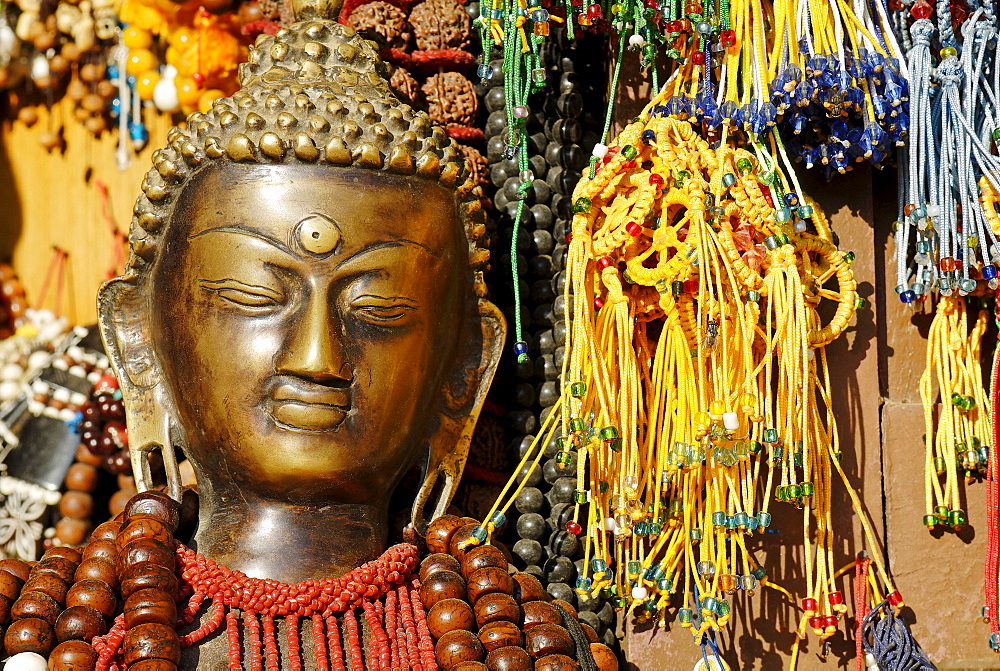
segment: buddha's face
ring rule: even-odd
[[[186,186],[179,199],[151,280],[152,340],[199,476],[268,498],[287,501],[363,503],[383,499],[420,452],[434,418],[444,376],[455,363],[471,287],[466,238],[457,219],[454,193],[425,180],[356,169],[301,165],[240,165],[226,162],[204,169]]]

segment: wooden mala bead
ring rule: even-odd
[[[129,542],[118,555],[116,563],[120,576],[131,566],[143,562],[151,562],[166,567],[171,571],[175,570],[176,560],[173,547],[152,538],[138,538]]]
[[[443,515],[432,522],[428,527],[425,539],[428,549],[432,553],[448,553],[450,548],[450,541],[452,536],[457,529],[465,524],[461,518],[454,515]]]
[[[55,528],[56,536],[60,542],[73,545],[79,545],[84,542],[91,526],[87,520],[64,517],[57,522]]]
[[[435,657],[443,671],[450,671],[461,662],[468,661],[482,661],[486,652],[478,637],[470,631],[464,630],[455,630],[447,633],[439,639],[435,647]]]
[[[521,618],[521,608],[511,596],[503,593],[491,593],[481,596],[475,603],[474,612],[477,625],[481,627],[491,622],[500,621],[506,621],[520,624]]]
[[[14,601],[5,597],[0,597],[0,627],[7,626],[10,622],[12,618],[11,616],[11,612]]]
[[[66,580],[60,578],[53,574],[43,573],[31,575],[25,583],[22,590],[22,595],[31,592],[41,592],[47,594],[60,603],[64,603],[69,586]]]
[[[103,614],[88,606],[76,605],[68,608],[61,613],[57,619],[55,626],[56,637],[59,643],[72,640],[89,642],[96,636],[103,636],[107,631],[107,624]]]
[[[173,597],[165,591],[157,589],[143,589],[132,593],[126,600],[124,606],[124,623],[126,628],[130,629],[142,624],[155,623],[172,626],[177,622],[177,610]]]
[[[512,595],[519,604],[523,604],[533,601],[551,601],[552,597],[546,590],[538,578],[528,573],[518,572],[512,576],[514,583],[514,589]]]
[[[523,637],[520,629],[514,623],[505,621],[496,621],[483,626],[478,633],[479,638],[487,652],[503,647],[510,646],[519,646],[523,645]]]
[[[176,530],[180,520],[179,505],[165,493],[152,490],[133,495],[123,512],[126,521],[141,516],[151,516],[166,524],[172,533]]]
[[[532,671],[534,662],[530,655],[522,647],[512,646],[507,646],[494,649],[488,653],[486,660],[486,664],[488,671]]]
[[[142,625],[126,630],[123,645],[123,654],[125,663],[130,666],[137,661],[144,659],[161,659],[169,661],[175,665],[179,663],[181,649],[179,637],[173,627],[160,624],[151,623]]]
[[[449,555],[441,553],[435,553],[427,556],[422,560],[418,576],[422,582],[430,575],[438,571],[446,570],[461,574],[461,566],[457,559]]]
[[[461,547],[464,541],[472,539],[474,530],[479,527],[479,523],[469,523],[461,526],[452,534],[447,551],[450,554],[460,561],[462,561],[466,553],[475,546],[467,547]]]
[[[579,622],[578,624],[586,637],[589,643],[594,643],[599,642],[599,638],[595,630],[588,624],[584,622]]]
[[[147,515],[131,517],[127,524],[121,530],[115,540],[119,553],[131,541],[138,538],[152,538],[168,545],[173,542],[173,534],[165,523],[154,517]]]
[[[127,599],[134,592],[147,589],[157,589],[172,595],[177,593],[178,584],[175,574],[164,566],[151,562],[140,562],[127,568],[121,577],[121,590],[123,597]]]
[[[96,490],[98,485],[98,470],[93,466],[77,462],[71,465],[67,471],[65,478],[65,484],[68,489],[81,492],[92,492]],[[100,105],[104,105],[103,99]]]
[[[590,652],[599,671],[618,671],[619,666],[617,658],[612,650],[606,645],[599,643],[592,642],[590,645]]]
[[[543,623],[535,626],[525,632],[525,648],[528,653],[537,660],[548,655],[558,654],[567,655],[572,655],[575,648],[573,641],[568,631],[563,627],[555,624]]]
[[[22,583],[28,578],[31,570],[27,563],[16,559],[4,559],[0,561],[0,570],[4,571],[20,579]]]
[[[452,671],[487,671],[488,667],[484,663],[476,661],[463,661],[452,667]]]
[[[80,606],[86,606],[92,608],[108,619],[113,617],[115,613],[117,602],[114,592],[107,584],[97,580],[84,580],[73,585],[67,594],[66,601],[67,607]]]
[[[468,550],[462,560],[462,575],[467,579],[477,570],[481,568],[492,567],[500,568],[506,572],[508,564],[506,559],[501,551],[492,545],[485,545],[476,547]]]
[[[121,527],[121,521],[110,520],[97,526],[91,536],[91,541],[109,540],[114,541]]]
[[[67,517],[78,519],[88,519],[93,512],[94,504],[93,497],[88,492],[76,491],[70,490],[63,494],[60,500],[58,508],[60,515]]]
[[[168,660],[158,659],[143,659],[129,666],[128,671],[173,671],[177,669],[177,665]]]
[[[426,617],[427,624],[431,634],[437,640],[450,631],[459,630],[470,630],[476,627],[476,619],[472,609],[467,602],[453,598],[439,600],[429,611]]]
[[[577,610],[573,605],[566,601],[558,599],[554,599],[552,602],[553,605],[563,609],[574,619],[579,619]]]
[[[113,540],[93,540],[84,548],[83,561],[97,557],[103,558],[115,561],[117,557],[117,552]]]
[[[55,633],[52,625],[44,619],[30,617],[17,620],[8,627],[4,637],[4,643],[8,656],[24,652],[32,652],[46,657],[56,645]]]
[[[25,581],[11,573],[4,571],[0,571],[0,596],[8,599],[15,600],[19,595]]]
[[[443,599],[466,599],[466,583],[460,575],[451,571],[439,571],[427,577],[420,587],[420,597],[425,609],[430,609],[439,601]]]
[[[11,616],[13,620],[30,619],[41,619],[53,626],[63,609],[60,604],[47,594],[40,592],[29,592],[21,595],[11,608]]]
[[[87,580],[98,580],[107,584],[113,589],[118,586],[118,578],[115,563],[108,559],[103,557],[95,557],[81,562],[76,571],[74,578],[76,582]]]
[[[64,581],[69,582],[73,580],[78,563],[58,556],[45,557],[32,567],[31,573],[29,575],[29,581],[32,577],[49,574],[54,576]]]
[[[473,572],[469,577],[467,584],[468,597],[471,602],[475,603],[482,596],[493,593],[502,593],[510,595],[513,590],[513,580],[505,570],[495,567],[484,567]]]
[[[551,654],[536,660],[534,668],[535,671],[579,671],[580,665],[569,656],[561,654]]]
[[[551,624],[558,625],[562,623],[562,615],[557,608],[550,603],[543,601],[532,601],[522,605],[523,617],[523,630],[526,632],[537,625],[544,624]]]
[[[66,559],[75,565],[80,563],[82,559],[82,554],[80,550],[72,547],[57,546],[47,550],[44,554],[43,559],[55,557]]]
[[[49,671],[91,671],[96,668],[98,653],[88,644],[80,640],[68,640],[56,646],[52,651],[49,657]]]

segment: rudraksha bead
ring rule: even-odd
[[[525,648],[528,653],[537,660],[548,655],[559,654],[572,655],[574,651],[574,644],[567,630],[559,625],[545,623],[534,626],[525,633]]]
[[[476,619],[471,608],[467,602],[458,599],[451,598],[438,601],[429,611],[426,618],[430,632],[437,640],[450,631],[459,629],[464,630],[472,630],[476,625]]]
[[[61,546],[56,546],[46,551],[43,556],[43,560],[52,557],[57,557],[65,559],[75,564],[79,564],[82,558],[82,554],[80,550],[76,548]]]
[[[49,657],[49,671],[90,671],[96,667],[98,654],[90,645],[79,640],[68,640],[56,646],[52,651]]]
[[[91,541],[108,540],[114,540],[121,526],[121,521],[111,520],[101,524],[96,527],[91,536]]]
[[[486,652],[478,637],[470,631],[464,630],[456,630],[447,633],[439,639],[435,647],[435,656],[443,671],[450,671],[459,663],[465,661],[482,661]]]
[[[479,527],[479,523],[468,523],[459,527],[451,536],[447,552],[453,556],[461,562],[464,558],[465,554],[475,546],[467,547],[461,547],[463,542],[472,538],[473,531]]]
[[[173,534],[166,524],[153,516],[143,515],[130,518],[127,524],[120,531],[115,540],[116,546],[119,552],[131,541],[138,538],[152,538],[168,545],[173,542]]]
[[[513,622],[500,621],[496,621],[483,626],[478,633],[479,638],[487,652],[503,647],[510,646],[519,646],[523,645],[523,637],[519,628]]]
[[[579,624],[587,639],[589,643],[594,643],[599,642],[599,638],[596,632],[593,627],[588,624],[584,622],[580,622]]]
[[[474,608],[476,623],[481,627],[491,622],[498,621],[508,621],[520,625],[521,617],[521,608],[511,596],[503,593],[492,593],[481,596],[477,601]]]
[[[126,600],[124,606],[124,623],[127,630],[142,624],[157,623],[172,626],[177,622],[177,610],[173,597],[162,590],[156,589],[144,589],[132,593]]]
[[[61,605],[50,596],[41,592],[29,592],[19,597],[12,607],[11,616],[13,620],[30,619],[41,619],[53,625],[63,609]]]
[[[447,554],[449,550],[451,537],[457,529],[463,525],[462,518],[452,515],[445,515],[436,519],[429,525],[425,538],[428,549],[431,553],[442,553]]]
[[[14,601],[5,597],[0,597],[0,627],[7,626],[11,620],[11,612]]]
[[[534,667],[535,671],[578,671],[580,667],[578,663],[569,656],[561,654],[551,654],[543,657],[537,660]]]
[[[179,663],[181,647],[175,628],[160,624],[151,623],[142,625],[126,630],[123,646],[123,654],[126,665],[130,665],[142,659],[160,659],[167,660],[175,664]]]
[[[67,582],[72,582],[78,563],[59,556],[45,557],[32,567],[29,578],[47,574],[53,575]]]
[[[420,595],[421,601],[426,609],[430,609],[440,600],[449,598],[460,599],[465,599],[466,593],[466,587],[465,582],[460,575],[451,571],[439,571],[427,577],[420,587]]]
[[[513,591],[513,581],[509,574],[503,569],[492,567],[485,567],[475,571],[470,575],[467,586],[469,599],[473,604],[482,596],[492,593],[502,593],[510,595]]]
[[[512,646],[507,646],[494,649],[488,653],[486,660],[486,664],[489,671],[532,671],[534,662],[530,656],[522,647]]]
[[[115,562],[117,554],[113,541],[109,540],[92,541],[84,548],[83,561],[96,557],[105,558]]]
[[[467,580],[476,570],[487,567],[496,567],[506,571],[508,563],[506,558],[499,549],[491,545],[486,545],[473,548],[468,551],[462,561],[462,574]]]
[[[60,642],[72,640],[84,641],[88,643],[96,636],[101,636],[106,633],[107,627],[104,615],[89,606],[77,605],[68,608],[62,612],[56,620],[55,629],[56,638]]]
[[[56,645],[55,633],[52,626],[47,620],[30,617],[18,620],[10,625],[4,636],[4,643],[8,656],[24,652],[32,652],[46,657]]]
[[[421,563],[419,574],[419,578],[422,582],[430,575],[441,570],[446,570],[461,574],[461,565],[455,558],[450,555],[439,553],[434,553],[425,557]]]
[[[67,607],[78,606],[87,606],[97,611],[107,618],[113,617],[116,609],[116,597],[113,590],[105,583],[97,580],[86,580],[74,584],[67,594],[66,601]]]

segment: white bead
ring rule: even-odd
[[[170,113],[179,110],[180,106],[176,84],[174,80],[163,77],[155,86],[153,92],[153,101],[156,107],[161,111]]]
[[[76,416],[76,412],[72,409],[67,407],[59,411],[59,419],[65,422],[70,422],[74,420]]]
[[[644,37],[638,34],[633,34],[629,39],[629,45],[633,47],[641,47],[645,45],[646,41]]]
[[[611,532],[615,532],[617,528],[616,521],[611,517],[609,517],[604,519],[604,530]]]
[[[49,76],[50,72],[48,61],[43,54],[38,54],[33,60],[31,66],[31,78],[36,80],[45,77]]]
[[[739,429],[740,423],[737,414],[734,412],[725,412],[722,416],[724,426],[727,430],[732,431]]]
[[[940,206],[936,205],[928,205],[926,208],[927,215],[931,217],[936,217],[940,216],[941,212]]]
[[[18,42],[15,32],[8,24],[4,23],[0,25],[0,57],[11,56]]]
[[[84,378],[86,375],[86,370],[82,366],[74,365],[69,368],[69,373],[78,377]]]
[[[86,378],[89,383],[96,384],[100,380],[101,374],[99,371],[95,370],[89,373]]]
[[[877,662],[873,654],[867,651],[864,656],[864,660],[866,667],[870,667],[876,664]]]
[[[802,221],[797,221],[794,225],[794,230],[799,233],[807,231],[807,226],[806,222]]]
[[[20,383],[14,380],[5,380],[0,383],[0,401],[4,401],[4,402],[12,400],[18,396],[22,390]]]
[[[28,369],[37,369],[45,367],[51,357],[49,353],[43,350],[38,350],[31,354],[28,359]]]
[[[643,600],[647,598],[648,592],[646,588],[640,585],[637,585],[632,588],[631,595],[633,599],[638,600]]]
[[[168,64],[163,67],[161,75],[162,79],[174,79],[178,74],[177,68],[173,65]]]
[[[46,671],[47,667],[47,663],[44,657],[36,653],[30,652],[23,652],[10,657],[7,661],[4,667],[4,671]]]
[[[53,400],[58,401],[64,404],[68,403],[70,400],[70,392],[68,389],[61,387],[55,389],[52,396]]]
[[[83,406],[87,401],[86,395],[79,392],[74,392],[71,396],[70,400],[70,404],[74,406],[79,407]]]
[[[48,385],[44,381],[40,380],[36,380],[31,384],[31,389],[34,394],[47,395],[49,390]]]
[[[20,379],[24,372],[20,365],[14,363],[10,363],[3,366],[0,370],[0,379],[5,381],[12,380],[16,381]]]
[[[608,148],[605,144],[598,143],[593,146],[592,155],[602,160],[608,153]]]

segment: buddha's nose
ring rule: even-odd
[[[353,378],[353,369],[342,343],[341,322],[335,310],[320,292],[314,292],[303,307],[299,317],[291,326],[291,332],[285,348],[278,358],[276,367],[279,374],[293,375],[323,384],[349,384]]]

